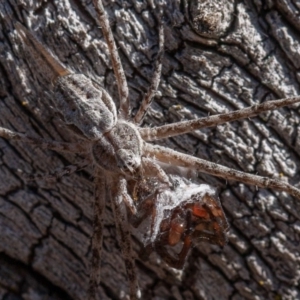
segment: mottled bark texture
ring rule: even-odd
[[[300,36],[299,2],[290,0],[215,1],[171,0],[165,7],[165,51],[160,91],[145,120],[145,124],[157,125],[230,111],[265,101],[299,94]],[[55,182],[25,183],[24,174],[46,173],[78,161],[80,157],[43,150],[38,147],[0,139],[0,299],[85,299],[88,286],[89,261],[91,253],[93,181],[91,168]],[[193,250],[182,273],[169,269],[154,255],[146,262],[137,260],[140,283],[145,299],[300,299],[299,281],[300,277],[300,202],[283,193],[251,187],[199,174],[199,178],[219,188],[221,201],[230,224],[229,243],[222,249],[202,243]],[[26,25],[67,66],[73,70],[88,75],[101,83],[118,103],[118,93],[107,50],[101,31],[96,24],[95,13],[90,1],[80,0],[5,0],[0,2],[0,125],[10,129],[60,141],[76,141],[51,108],[51,94],[44,78],[36,72],[39,64],[30,59],[25,50],[21,48],[14,26],[16,20]],[[250,119],[199,131],[159,143],[177,150],[244,171],[265,176],[284,179],[299,188],[299,171],[300,165],[299,104]],[[129,84],[131,106],[135,112],[150,82],[158,46],[158,27],[150,8],[150,0],[117,0],[105,2]],[[100,299],[120,299],[128,289],[123,262],[116,240],[116,232],[110,204],[106,204]]]

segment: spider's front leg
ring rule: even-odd
[[[108,19],[101,0],[93,0],[93,4],[97,13],[99,22],[109,50],[111,58],[113,70],[117,81],[118,90],[120,99],[120,109],[119,113],[123,118],[128,119],[130,111],[128,95],[129,95],[128,87],[125,75],[122,64],[120,59],[115,41],[109,23]]]
[[[201,173],[205,173],[211,175],[223,178],[227,180],[233,180],[241,182],[250,185],[252,185],[264,188],[272,188],[279,191],[284,191],[297,198],[300,199],[300,190],[285,182],[280,180],[266,177],[259,176],[247,173],[233,169],[195,157],[175,151],[171,149],[157,145],[145,144],[144,148],[144,152],[150,156],[162,162],[178,166],[190,168],[196,170]]]
[[[137,124],[141,123],[157,92],[158,87],[160,80],[162,68],[162,61],[164,49],[164,31],[163,24],[160,24],[159,31],[159,49],[156,60],[155,64],[154,71],[150,86],[146,94],[145,94],[141,104],[134,118],[134,122]],[[160,16],[159,15],[160,19],[162,18],[161,14]],[[158,21],[161,23],[161,20]]]
[[[131,236],[131,232],[129,228],[129,224],[127,218],[127,214],[126,207],[124,203],[124,178],[121,176],[116,176],[115,178],[109,177],[109,188],[111,195],[111,201],[114,213],[116,225],[117,234],[119,238],[120,245],[124,259],[127,275],[129,280],[130,288],[130,300],[140,299],[141,293],[138,284],[137,274],[132,246]]]
[[[176,136],[187,133],[204,128],[209,127],[214,127],[218,125],[230,122],[247,118],[254,117],[262,113],[273,110],[300,102],[300,98],[298,95],[297,97],[293,97],[276,100],[268,101],[261,104],[255,105],[245,108],[227,113],[219,114],[211,116],[187,121],[183,121],[165,125],[151,128],[140,128],[139,130],[142,138],[146,141],[152,141],[171,137]]]

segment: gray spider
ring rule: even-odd
[[[34,144],[44,148],[60,151],[85,154],[88,161],[70,171],[83,167],[88,163],[94,163],[95,181],[94,228],[92,243],[92,264],[91,268],[89,298],[94,300],[96,293],[96,289],[100,279],[99,270],[101,254],[103,224],[103,214],[106,198],[111,198],[119,240],[123,255],[130,286],[130,299],[140,298],[140,294],[135,266],[131,241],[130,221],[127,215],[127,209],[133,216],[142,213],[144,208],[138,207],[132,197],[133,192],[128,189],[128,182],[133,180],[138,186],[142,179],[148,177],[156,177],[160,185],[165,185],[167,190],[174,190],[173,184],[169,177],[160,165],[161,163],[190,168],[196,171],[265,188],[272,188],[276,190],[284,191],[300,199],[300,190],[283,181],[254,175],[232,169],[164,147],[151,144],[149,142],[190,132],[199,129],[249,117],[300,101],[300,97],[295,97],[271,101],[232,112],[218,115],[151,128],[141,128],[140,124],[156,93],[160,79],[162,65],[163,45],[163,25],[159,25],[159,49],[152,82],[135,116],[131,116],[129,104],[127,83],[110,26],[101,0],[93,0],[101,28],[110,53],[112,64],[118,87],[120,106],[118,110],[109,94],[97,83],[84,75],[72,73],[50,54],[37,39],[20,24],[16,24],[16,28],[26,46],[31,47],[37,58],[44,62],[43,66],[53,84],[53,90],[55,94],[54,106],[68,128],[86,142],[74,144],[45,140],[9,130],[4,128],[0,128],[0,136],[7,139],[17,140]],[[188,205],[188,201],[184,203],[179,199],[178,205],[174,205],[171,211],[170,221],[176,220],[181,213],[185,219],[185,211],[192,208]],[[157,237],[150,246],[157,251],[169,262],[167,253],[162,247],[174,242]],[[225,219],[213,200],[205,194],[200,197],[201,206],[210,205],[209,213],[219,212],[221,219]],[[154,224],[159,232],[172,232],[176,224],[168,227],[163,224],[164,218],[158,224]],[[166,190],[158,192],[152,199],[154,208],[145,211],[145,215],[152,214],[159,197]],[[186,249],[180,258],[180,268],[187,253]],[[212,242],[217,235],[223,237],[222,233],[215,228],[216,232],[212,238]],[[186,237],[192,235],[180,235],[174,244]],[[223,244],[220,240],[215,239],[216,243]],[[193,206],[197,200],[191,202]],[[200,237],[197,232],[195,238]],[[197,222],[192,228],[199,225]],[[204,216],[205,211],[199,215]],[[183,227],[184,233],[187,227]],[[225,231],[225,220],[223,225]]]

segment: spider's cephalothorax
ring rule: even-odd
[[[92,150],[93,156],[96,163],[105,170],[113,172],[126,174],[130,176],[134,176],[140,173],[142,150],[142,140],[139,133],[136,129],[134,125],[124,121],[120,121],[107,133],[102,135],[97,142],[93,143]]]
[[[95,299],[100,279],[100,264],[103,230],[103,215],[106,197],[111,199],[120,246],[122,250],[130,287],[130,299],[138,299],[140,295],[131,242],[131,230],[129,221],[139,229],[140,218],[152,217],[149,243],[146,248],[156,251],[166,262],[175,267],[182,267],[191,245],[201,239],[220,245],[224,245],[227,226],[225,217],[217,197],[213,196],[208,189],[205,193],[194,184],[184,183],[173,186],[170,179],[162,167],[167,165],[185,167],[200,172],[260,187],[284,191],[300,199],[300,190],[283,181],[246,173],[163,147],[151,144],[147,142],[175,136],[203,128],[255,116],[260,113],[280,108],[300,101],[299,96],[278,100],[269,101],[243,109],[218,115],[151,128],[143,128],[139,126],[157,90],[161,74],[164,37],[163,26],[157,17],[157,22],[159,29],[159,48],[152,81],[135,116],[130,115],[127,83],[112,32],[101,0],[93,0],[101,28],[108,47],[118,87],[120,105],[118,112],[113,101],[106,91],[96,82],[81,74],[73,74],[48,52],[36,38],[20,24],[15,24],[18,34],[35,59],[45,64],[41,68],[44,77],[49,76],[49,86],[54,86],[53,91],[55,95],[53,102],[66,127],[73,131],[81,140],[77,143],[51,141],[16,132],[0,127],[0,136],[6,139],[22,141],[57,151],[79,153],[86,156],[86,163],[81,164],[81,168],[94,161],[95,185],[94,214],[94,229],[92,241],[92,263],[90,277],[89,299]],[[140,183],[145,183],[145,178],[154,178],[157,185],[144,200],[138,203],[150,189],[145,187],[139,187]],[[183,249],[172,257],[167,249],[183,242]],[[67,173],[76,171],[76,167],[67,171]],[[129,181],[133,181],[133,188],[130,187]],[[134,216],[128,220],[128,213]],[[188,192],[194,188],[196,193]]]

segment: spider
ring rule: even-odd
[[[95,298],[96,288],[99,283],[99,270],[101,255],[104,204],[107,197],[111,199],[115,217],[116,226],[123,255],[130,286],[130,299],[140,298],[140,294],[133,255],[127,209],[133,216],[143,211],[143,207],[138,207],[127,189],[127,182],[133,180],[138,184],[142,179],[154,174],[160,184],[164,184],[171,192],[173,187],[169,177],[160,165],[165,164],[189,168],[194,170],[230,180],[236,180],[250,185],[284,191],[300,199],[300,190],[283,181],[275,179],[253,175],[226,167],[167,148],[149,143],[153,141],[186,133],[203,128],[255,116],[260,113],[280,108],[300,101],[300,97],[295,97],[270,101],[228,113],[151,128],[142,128],[140,125],[156,93],[160,79],[162,65],[163,45],[163,24],[159,30],[159,48],[152,81],[149,90],[145,95],[138,111],[133,117],[130,112],[127,82],[105,11],[101,0],[93,0],[93,4],[96,10],[101,28],[109,50],[118,88],[120,106],[118,110],[110,96],[98,83],[82,74],[74,74],[64,66],[47,51],[37,39],[20,24],[16,24],[16,28],[24,43],[31,47],[41,61],[46,62],[49,77],[54,86],[55,98],[54,105],[67,127],[83,141],[73,144],[64,142],[50,141],[9,130],[1,127],[0,136],[6,139],[17,140],[37,145],[43,148],[61,151],[84,154],[87,158],[87,162],[94,162],[95,183],[94,228],[92,240],[92,265],[91,269],[89,299]],[[176,218],[181,216],[187,222],[193,222],[191,211],[196,210],[195,202],[190,205],[182,201],[179,206],[174,206],[171,211],[169,219],[164,217],[157,229],[159,233],[172,233],[176,226]],[[180,239],[188,250],[188,243],[185,239],[188,234],[183,234],[172,240],[165,241],[162,236],[156,236],[152,246],[172,265],[163,246],[176,244]],[[182,233],[188,233],[189,228],[199,228],[204,225],[196,221],[190,226],[185,226]],[[200,204],[218,203],[210,196],[204,196]],[[153,200],[154,204],[158,200],[160,195],[164,195],[165,191],[158,191]],[[186,255],[185,250],[180,256],[180,267]],[[172,224],[168,225],[164,220],[170,220]],[[201,237],[198,231],[195,238]],[[216,226],[214,236],[218,235]],[[213,214],[214,208],[208,214]],[[213,221],[211,215],[209,222]]]
[[[136,228],[149,219],[150,225],[150,230],[145,231],[150,233],[149,238],[142,237],[141,239],[145,241],[145,246],[141,252],[141,257],[146,258],[153,250],[166,262],[168,266],[178,269],[182,269],[187,255],[191,246],[201,240],[205,240],[212,244],[224,246],[226,242],[226,232],[228,228],[228,224],[215,190],[206,184],[195,184],[190,182],[179,176],[169,175],[174,185],[174,189],[170,189],[153,178],[148,178],[139,184],[136,196],[139,200],[139,205],[137,210],[137,214],[128,216],[131,225]],[[180,250],[171,254],[167,249],[178,246],[181,241],[183,244]]]

